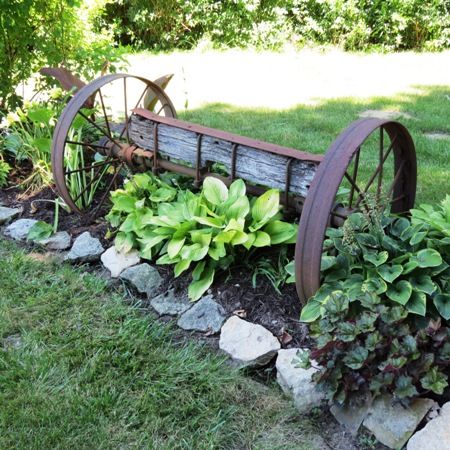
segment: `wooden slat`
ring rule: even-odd
[[[291,179],[289,192],[300,196],[305,197],[321,157],[316,155],[310,155],[303,152],[287,149],[289,156],[270,151],[279,148],[273,144],[267,144],[205,127],[200,127],[203,134],[201,149],[201,167],[216,162],[223,164],[227,170],[231,172],[231,155],[233,143],[238,142],[236,164],[236,176],[250,182],[285,191],[287,162],[294,157],[300,159],[293,159],[290,166]],[[158,123],[158,152],[163,156],[188,163],[192,167],[196,167],[197,157],[197,137],[198,126],[194,126],[195,131],[178,126],[171,126],[171,122],[190,125],[186,122],[165,118],[166,123],[157,116],[153,117]],[[148,118],[135,114],[131,117],[130,134],[131,140],[141,148],[153,150],[153,132],[156,122]],[[227,140],[218,137],[224,135],[231,138]],[[269,146],[267,151],[260,149],[265,145]],[[255,142],[256,148],[244,144],[251,144]],[[307,155],[308,160],[301,159]],[[214,135],[208,135],[209,130]]]

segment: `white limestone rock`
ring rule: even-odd
[[[312,380],[312,376],[318,369],[312,367],[308,369],[297,368],[293,362],[299,348],[292,349],[283,349],[279,350],[276,362],[277,378],[278,383],[285,393],[292,397],[298,410],[303,413],[320,404],[324,397],[323,393],[317,390],[316,385]],[[316,365],[314,361],[311,362]]]
[[[424,428],[413,435],[409,441],[407,446],[407,450],[434,450],[438,449],[443,450],[450,450],[450,402],[446,402],[442,407],[437,417],[430,421]]]
[[[105,268],[109,270],[112,278],[117,278],[124,270],[137,264],[141,261],[137,251],[133,250],[127,253],[118,252],[115,246],[112,246],[104,252],[101,256],[101,260]]]
[[[254,324],[241,319],[236,316],[231,316],[222,327],[219,345],[220,349],[227,353],[232,359],[235,364],[240,367],[253,367],[262,366],[268,363],[276,354],[280,348],[280,344],[277,338],[269,331],[260,325]]]
[[[434,401],[430,399],[418,398],[412,401],[410,405],[406,408],[391,396],[384,395],[375,399],[363,424],[366,428],[374,434],[378,441],[393,449],[399,449],[403,447],[411,436],[430,408],[434,405]]]

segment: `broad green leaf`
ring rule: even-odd
[[[425,316],[426,312],[426,296],[424,292],[413,291],[410,298],[405,306],[408,312],[422,316]]]
[[[184,244],[185,240],[185,238],[177,239],[173,238],[168,242],[167,251],[169,257],[174,258],[181,250]]]
[[[256,233],[254,232],[247,234],[247,239],[242,245],[248,250],[251,248],[256,238]]]
[[[450,294],[438,294],[434,296],[433,301],[439,313],[445,320],[449,320],[450,318]]]
[[[151,201],[156,202],[167,202],[174,199],[176,195],[176,190],[172,188],[166,187],[160,187],[162,188],[158,188],[155,192],[151,194],[150,199]]]
[[[214,244],[209,247],[208,254],[211,258],[217,261],[226,256],[226,250],[224,244],[215,242]]]
[[[180,260],[174,267],[174,273],[175,277],[177,277],[186,270],[188,269],[191,263],[191,261],[189,260]]]
[[[50,153],[52,144],[52,142],[51,138],[40,137],[32,140],[32,145],[40,151],[38,152],[45,153]]]
[[[220,232],[214,237],[213,242],[222,243],[227,244],[231,242],[234,237],[236,233],[237,232],[232,230],[230,231],[222,231]]]
[[[376,267],[380,266],[386,262],[389,256],[388,252],[387,251],[383,251],[379,253],[371,251],[367,252],[363,252],[363,258],[364,260],[369,262],[375,266]]]
[[[322,255],[321,260],[321,265],[320,270],[323,271],[327,270],[332,267],[335,266],[336,262],[336,258],[337,257],[333,256]]]
[[[436,290],[436,286],[431,277],[427,275],[419,275],[415,277],[410,277],[409,280],[413,288],[414,289],[418,291],[426,293],[426,294],[430,295]]]
[[[228,199],[228,190],[225,184],[220,180],[214,177],[206,177],[203,182],[202,192],[207,200],[213,205],[218,206],[224,202]]]
[[[401,265],[391,265],[385,264],[377,268],[378,275],[379,274],[386,282],[391,283],[396,279],[402,274],[403,268]]]
[[[295,283],[295,262],[294,260],[290,262],[285,266],[285,270],[289,276],[287,277],[286,282],[287,283]]]
[[[36,124],[40,124],[49,125],[50,120],[52,119],[54,115],[54,111],[52,109],[44,107],[39,106],[31,108],[27,111],[27,115],[30,120]]]
[[[375,327],[374,324],[378,317],[378,313],[368,312],[367,311],[362,313],[359,317],[356,322],[356,325],[360,332],[364,333],[368,333],[369,332],[374,331]]]
[[[189,298],[193,301],[200,299],[203,295],[213,283],[215,273],[214,269],[210,267],[206,267],[203,271],[199,279],[196,281],[191,282],[188,288],[188,294]]]
[[[207,246],[210,244],[212,237],[212,233],[207,230],[192,230],[191,232],[190,230],[191,239],[193,243],[197,243],[203,246]]]
[[[242,179],[238,179],[234,181],[233,182],[229,188],[229,194],[228,192],[229,199],[233,199],[233,200],[237,199],[246,195],[246,187],[244,182]]]
[[[234,247],[234,245],[241,245],[248,241],[248,235],[245,233],[241,231],[235,231],[235,234],[232,240],[231,239],[231,243]]]
[[[385,311],[381,313],[381,318],[384,322],[388,324],[392,324],[401,320],[408,316],[408,312],[407,311],[404,307],[400,306],[397,306],[393,307],[388,307]]]
[[[445,389],[448,385],[448,377],[443,373],[435,366],[428,371],[425,376],[421,378],[421,384],[424,389],[433,391],[436,395],[442,395]]]
[[[363,292],[372,293],[379,295],[385,293],[388,288],[386,282],[380,277],[377,276],[369,278],[368,279],[364,281],[361,288]]]
[[[312,299],[308,301],[308,303],[301,309],[300,321],[307,323],[309,323],[313,322],[318,319],[321,315],[320,311],[321,305],[321,303],[313,299]]]
[[[138,239],[138,241],[142,246],[148,248],[146,249],[150,249],[166,239],[166,236],[157,234],[152,232],[149,232],[149,233],[145,235],[145,237]]]
[[[356,235],[356,239],[359,244],[365,246],[375,248],[377,248],[379,245],[377,238],[371,234],[367,233],[360,233]]]
[[[238,218],[240,219],[230,219],[230,220],[224,230],[225,231],[233,230],[240,231],[244,231],[245,224],[245,220],[242,218]]]
[[[292,363],[295,367],[305,369],[309,369],[311,366],[310,355],[310,351],[307,349],[299,349],[296,354],[296,355],[292,361]]]
[[[406,305],[411,296],[412,292],[412,287],[409,282],[405,280],[401,280],[394,284],[391,284],[386,292],[387,297],[396,302],[402,305]]]
[[[432,249],[422,249],[417,254],[416,259],[420,267],[422,268],[439,266],[442,262],[442,258],[440,254],[436,250]]]
[[[275,245],[285,242],[289,240],[294,236],[296,236],[297,229],[294,224],[289,223],[277,220],[269,222],[264,228],[263,231],[269,235],[271,243]]]
[[[192,273],[192,277],[194,281],[195,281],[199,280],[205,268],[206,264],[206,262],[204,261],[202,261],[197,264]]]
[[[332,315],[339,315],[347,311],[349,307],[349,300],[347,295],[342,291],[333,291],[325,298],[321,305],[324,310],[327,314]]]
[[[374,333],[369,333],[366,338],[365,343],[365,347],[370,351],[374,351],[379,343],[381,342],[382,338],[381,334],[377,331],[372,332]]]
[[[29,230],[27,235],[27,239],[33,241],[38,242],[49,238],[53,233],[53,227],[49,224],[43,221],[37,221]]]
[[[244,196],[237,199],[233,204],[229,205],[225,213],[226,217],[230,219],[246,218],[250,210],[250,205],[249,201],[247,197]]]
[[[115,241],[115,246],[119,252],[126,253],[127,253],[132,250],[135,245],[135,241],[132,233],[119,232],[116,236]]]
[[[396,387],[394,391],[395,396],[401,399],[403,398],[414,397],[418,395],[418,393],[416,389],[412,383],[412,378],[408,376],[402,375],[396,380]]]
[[[391,232],[393,236],[400,237],[403,232],[409,227],[410,227],[410,223],[408,219],[407,219],[403,217],[402,218],[398,218],[394,223],[391,228]]]
[[[128,194],[122,193],[117,193],[117,195],[112,195],[113,208],[117,211],[125,212],[130,213],[134,211],[135,209],[135,204],[137,200],[135,197],[127,195]]]
[[[410,242],[409,240],[410,245],[416,245],[424,240],[427,234],[427,232],[423,231],[425,232],[417,232],[411,237]]]
[[[275,189],[270,189],[263,194],[259,197],[258,197],[253,206],[251,211],[253,219],[253,224],[254,230],[251,229],[252,232],[264,225],[269,220],[278,213],[279,209],[279,191]]]
[[[252,245],[255,247],[261,247],[270,246],[271,244],[271,239],[270,235],[262,231],[256,231],[255,234],[255,239]]]
[[[199,244],[194,244],[190,245],[186,245],[181,249],[180,254],[181,258],[184,259],[188,259],[194,261],[199,261],[203,259],[206,255],[208,253],[209,247],[207,246],[203,246]]]
[[[418,267],[419,267],[419,262],[413,259],[412,259],[403,266],[403,274],[405,275],[410,273]]]
[[[359,346],[354,349],[348,352],[347,356],[344,357],[342,361],[345,365],[354,370],[357,370],[361,368],[368,357],[368,353],[367,349],[361,346]]]
[[[345,342],[350,342],[354,340],[359,333],[359,331],[355,324],[354,324],[350,322],[342,321],[344,322],[339,322],[337,326],[337,330],[335,333],[335,338],[338,340]]]
[[[224,221],[220,218],[206,217],[202,217],[196,216],[193,219],[197,222],[203,225],[209,226],[215,228],[225,228]]]

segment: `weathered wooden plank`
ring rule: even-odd
[[[236,176],[250,182],[284,191],[286,184],[287,163],[290,158],[286,156],[243,145],[238,145],[236,156]],[[163,156],[183,161],[195,168],[197,160],[197,133],[193,131],[176,127],[159,122],[158,129],[158,152]],[[214,136],[203,135],[201,145],[201,167],[206,166],[210,163],[218,162],[224,165],[227,171],[231,172],[232,143]],[[319,162],[293,159],[289,168],[291,175],[289,192],[305,197]],[[130,139],[141,148],[154,150],[153,140],[155,121],[134,114],[131,118],[130,131]]]

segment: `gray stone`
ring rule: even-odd
[[[33,219],[20,219],[7,226],[4,232],[5,235],[10,237],[16,240],[26,240],[28,234],[30,230],[37,221]]]
[[[393,449],[399,449],[403,447],[414,432],[417,427],[434,403],[433,400],[422,398],[414,399],[407,408],[402,405],[391,396],[384,395],[375,399],[363,424],[366,428],[374,434],[378,441]]]
[[[0,225],[6,223],[7,223],[14,219],[18,216],[23,212],[23,208],[11,208],[0,206]]]
[[[47,239],[42,240],[37,243],[44,246],[50,250],[65,250],[70,247],[71,243],[71,237],[69,233],[65,231],[61,231],[56,233]]]
[[[160,286],[163,280],[156,268],[153,267],[146,263],[143,263],[126,269],[120,274],[120,278],[127,281],[131,284],[141,293],[145,293],[150,299],[154,296],[153,294]]]
[[[292,397],[297,409],[301,412],[305,412],[320,404],[324,398],[324,394],[316,389],[316,385],[312,380],[312,375],[319,369],[312,367],[306,370],[295,366],[293,362],[299,348],[292,349],[283,349],[279,350],[276,362],[277,376],[277,381],[285,393]],[[314,361],[311,362],[316,365]]]
[[[413,435],[409,441],[407,446],[407,450],[450,450],[450,402],[446,402],[442,407],[438,416],[429,422],[424,428]]]
[[[348,430],[352,436],[356,436],[361,425],[368,413],[373,400],[368,394],[365,398],[359,397],[351,399],[349,403],[344,406],[343,405],[333,404],[330,409],[330,411],[338,422]]]
[[[209,295],[202,298],[189,309],[180,316],[177,323],[180,328],[187,330],[192,330],[206,332],[211,332],[215,333],[219,331],[225,319],[225,312],[221,305],[220,305],[213,300],[212,296]]]
[[[65,257],[65,261],[75,262],[90,262],[98,260],[100,256],[104,251],[104,249],[100,242],[97,238],[92,237],[90,233],[86,231],[76,238],[70,251]]]
[[[101,260],[103,264],[110,272],[112,278],[117,278],[122,272],[124,270],[139,263],[140,262],[140,258],[137,251],[133,250],[127,253],[118,252],[114,245],[104,252],[101,256]]]
[[[18,334],[14,334],[16,335],[11,335],[6,337],[3,341],[3,345],[6,350],[11,349],[15,350],[20,348],[21,346],[22,348],[22,339],[20,335]]]
[[[220,349],[227,353],[232,359],[235,364],[240,367],[255,367],[267,364],[276,354],[280,348],[280,344],[277,338],[269,331],[260,325],[254,324],[246,321],[236,316],[232,316],[227,321],[222,328],[219,345]]]
[[[411,114],[404,112],[388,110],[367,110],[359,114],[359,118],[376,118],[389,120],[402,119],[415,119]]]
[[[189,301],[188,296],[178,297],[176,296],[173,289],[170,290],[159,295],[151,300],[151,306],[157,311],[159,315],[179,315],[183,313],[193,306],[193,303]]]

